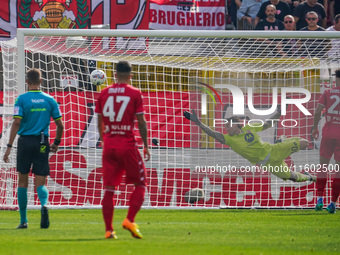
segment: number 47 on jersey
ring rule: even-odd
[[[126,96],[109,96],[107,99],[103,108],[103,116],[108,117],[111,122],[120,122],[122,119],[128,104],[130,100],[130,97]],[[114,109],[114,105],[115,101],[117,103],[122,103],[119,109]],[[117,110],[118,112],[117,117],[116,114]]]

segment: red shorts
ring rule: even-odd
[[[321,156],[325,158],[331,159],[333,154],[334,154],[334,158],[336,161],[340,161],[340,139],[338,139],[322,137],[320,148],[320,156]]]
[[[117,186],[121,184],[123,174],[126,173],[126,178],[125,183],[128,184],[147,185],[146,176],[144,163],[142,158],[137,147],[129,149],[104,148],[102,157],[103,161],[103,182],[104,186]]]

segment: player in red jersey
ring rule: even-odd
[[[314,123],[312,135],[313,139],[318,139],[319,135],[318,124],[320,120],[322,111],[325,107],[325,114],[326,122],[322,130],[322,137],[320,149],[320,164],[322,167],[317,174],[317,196],[318,198],[315,210],[320,211],[323,209],[323,195],[327,180],[327,173],[330,160],[333,155],[336,163],[333,169],[335,172],[335,177],[332,184],[332,195],[331,202],[326,209],[331,213],[335,213],[336,203],[340,190],[340,174],[339,170],[340,162],[340,69],[335,71],[336,79],[336,87],[325,91],[320,98],[314,114]]]
[[[135,118],[137,118],[139,130],[141,136],[144,144],[144,156],[147,162],[150,158],[150,153],[148,148],[147,135],[147,126],[144,114],[142,95],[140,90],[129,85],[132,74],[131,75],[132,68],[129,62],[125,61],[120,61],[116,67],[116,75],[117,83],[107,87],[100,94],[96,106],[95,111],[98,115],[98,128],[103,147],[103,153],[102,157],[103,167],[103,173],[104,195],[102,201],[102,211],[106,229],[105,238],[117,238],[113,229],[114,195],[115,187],[121,183],[122,176],[125,171],[126,175],[126,184],[134,184],[135,188],[130,198],[128,214],[122,225],[124,229],[129,230],[134,238],[143,238],[134,220],[143,203],[146,186],[146,175],[143,160],[139,152],[134,134],[134,124]]]

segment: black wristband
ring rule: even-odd
[[[12,148],[12,145],[11,144],[7,144],[8,149],[9,148]]]
[[[56,140],[55,138],[54,143],[55,145],[59,146],[61,142],[61,140]]]

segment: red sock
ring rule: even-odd
[[[113,200],[114,190],[105,190],[104,195],[102,201],[102,212],[106,229],[106,231],[113,231],[113,226],[112,221],[113,223],[114,202]]]
[[[136,214],[137,214],[141,207],[144,201],[145,187],[145,186],[140,185],[136,185],[134,190],[130,197],[130,204],[128,212],[127,217],[131,222],[134,222]]]
[[[340,192],[340,179],[339,177],[335,177],[333,181],[332,188],[332,197],[331,201],[336,203],[337,200]]]
[[[317,197],[323,197],[326,184],[327,184],[327,172],[318,172],[317,175],[317,180],[316,184],[317,192]]]

